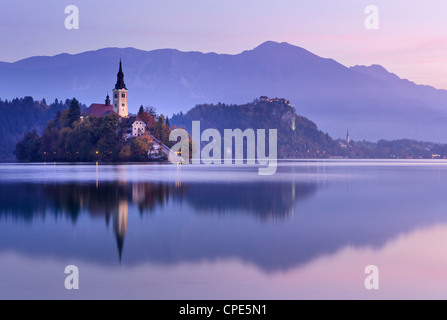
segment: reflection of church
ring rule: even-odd
[[[129,208],[127,200],[120,200],[118,206],[115,211],[113,215],[113,226],[115,235],[117,240],[117,244],[119,253],[119,259],[121,263],[124,240],[126,235],[128,226],[128,216]]]
[[[107,227],[111,227],[117,248],[119,261],[123,259],[125,239],[128,235],[128,220],[129,214],[152,215],[168,203],[176,207],[188,206],[198,214],[221,215],[238,213],[251,215],[258,219],[266,221],[289,218],[293,214],[296,202],[308,197],[317,191],[318,184],[314,183],[265,183],[251,182],[231,184],[213,183],[180,183],[180,180],[172,183],[137,182],[129,183],[129,179],[126,175],[126,167],[117,167],[118,181],[109,182],[80,184],[76,183],[62,183],[43,185],[30,185],[14,187],[8,184],[3,186],[0,193],[0,217],[7,217],[12,211],[26,219],[31,219],[34,215],[39,216],[44,212],[49,212],[57,216],[64,215],[75,223],[83,213],[95,218],[105,219]],[[110,233],[105,235],[110,238]]]
[[[134,183],[130,184],[126,183],[119,183],[113,187],[113,190],[107,190],[109,208],[105,213],[107,225],[109,220],[112,217],[113,230],[116,240],[120,263],[122,260],[125,238],[127,234],[128,228],[129,205],[136,205],[139,209],[141,214],[145,210],[150,210],[156,205],[163,205],[170,195],[174,196],[177,192],[172,187],[164,184],[142,183]],[[113,193],[115,198],[111,199],[109,195]],[[98,188],[108,188],[108,186],[103,185]]]
[[[122,260],[124,243],[128,228],[129,205],[135,205],[142,210],[147,209],[151,210],[157,204],[163,204],[170,198],[184,200],[198,212],[216,213],[220,215],[237,211],[255,215],[265,221],[281,219],[286,219],[294,214],[295,204],[299,199],[307,197],[317,191],[317,186],[312,184],[278,184],[272,189],[270,184],[248,183],[241,185],[224,186],[217,184],[196,184],[189,186],[183,186],[179,189],[172,185],[148,183],[118,183],[114,191],[108,191],[114,193],[116,197],[112,202],[109,197],[109,202],[112,206],[109,212],[113,222],[113,229],[116,240],[120,263]]]

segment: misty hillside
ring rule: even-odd
[[[170,49],[143,51],[131,48],[122,49],[110,48],[73,55],[63,54],[52,57],[35,57],[12,63],[0,63],[0,98],[9,99],[19,96],[31,96],[51,100],[64,97],[75,97],[87,104],[95,102],[102,103],[107,93],[111,93],[116,80],[119,58],[122,57],[126,84],[129,90],[130,111],[136,113],[141,104],[155,106],[158,112],[168,115],[181,111],[185,112],[196,104],[213,103],[241,104],[263,95],[288,98],[299,114],[315,121],[321,130],[336,138],[344,136],[348,128],[355,140],[368,139],[373,140],[406,138],[431,141],[446,142],[447,138],[445,127],[447,123],[447,91],[419,85],[400,78],[377,65],[368,67],[358,66],[348,68],[331,59],[322,58],[302,48],[285,43],[267,42],[254,49],[233,55],[193,52],[182,52]]]

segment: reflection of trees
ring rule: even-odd
[[[185,200],[198,212],[225,214],[235,212],[239,213],[243,212],[258,216],[263,219],[286,217],[292,213],[295,202],[314,193],[318,187],[314,184],[264,183],[202,183],[177,185],[162,183],[141,183],[105,182],[98,185],[77,183],[53,184],[46,185],[25,183],[21,184],[0,184],[0,217],[8,216],[28,220],[48,214],[68,217],[75,223],[82,212],[97,217],[105,216],[107,223],[123,202],[136,206],[141,214],[153,212],[155,207],[164,205],[169,199],[180,200]]]
[[[81,210],[85,210],[93,216],[105,216],[108,221],[111,215],[116,211],[120,204],[124,201],[138,206],[140,213],[147,211],[150,212],[157,205],[163,205],[169,197],[172,186],[161,184],[142,183],[134,184],[108,182],[97,185],[89,184],[65,184],[45,187],[45,192],[49,201],[54,203],[56,211],[61,211],[67,213],[75,221]]]
[[[44,216],[47,210],[48,203],[43,186],[36,184],[6,184],[0,183],[0,217],[8,217],[12,219],[18,219],[31,220],[40,216]],[[53,211],[56,215],[58,213]]]
[[[104,217],[107,225],[112,217],[114,233],[116,237],[120,260],[127,231],[127,223],[130,203],[137,206],[140,213],[151,212],[158,205],[162,207],[169,198],[179,196],[186,188],[179,189],[172,185],[157,183],[136,183],[108,182],[99,184],[83,184],[79,183],[63,184],[53,184],[47,185],[26,183],[22,184],[0,184],[0,218],[24,219],[31,221],[35,218],[49,214],[57,217],[66,216],[75,224],[82,212],[95,217]]]
[[[264,183],[242,183],[238,184],[214,184],[210,185],[200,184],[192,185],[185,195],[186,200],[199,212],[208,213],[228,214],[244,212],[257,216],[263,220],[277,219],[278,218],[283,219],[293,214],[294,208],[296,201],[307,197],[316,192],[317,188],[316,184],[265,183]]]
[[[81,214],[87,214],[93,217],[104,217],[107,225],[112,221],[120,259],[122,255],[127,228],[129,212],[129,206],[135,206],[141,215],[153,212],[157,206],[163,207],[169,199],[181,202],[184,200],[199,213],[214,214],[251,214],[262,220],[267,220],[279,218],[283,219],[294,213],[295,202],[312,194],[316,191],[318,185],[310,184],[268,183],[207,183],[185,184],[106,182],[97,184],[73,183],[49,184],[0,184],[0,218],[24,219],[30,221],[35,218],[50,215],[57,217],[67,217],[75,224]]]

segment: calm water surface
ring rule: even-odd
[[[275,176],[258,176],[256,167],[244,166],[102,165],[40,165],[0,164],[0,298],[86,299],[277,299],[350,298],[370,299],[383,298],[447,298],[447,161],[294,161],[281,163]],[[80,290],[70,292],[64,288],[65,266],[74,264],[80,269]],[[380,269],[380,290],[369,291],[364,288],[365,267],[372,264]]]

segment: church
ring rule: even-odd
[[[125,137],[128,139],[135,137],[143,136],[145,133],[147,128],[147,124],[137,116],[129,116],[128,95],[128,90],[126,87],[124,80],[124,76],[121,59],[120,58],[119,69],[117,76],[117,81],[113,90],[113,105],[108,94],[104,104],[93,103],[83,114],[84,117],[94,116],[99,117],[104,117],[108,115],[114,114],[120,117],[126,125]]]
[[[113,90],[113,105],[111,102],[109,95],[107,95],[104,104],[92,103],[83,113],[83,117],[104,117],[110,115],[114,115],[118,116],[125,127],[124,137],[128,140],[132,138],[144,136],[145,134],[149,135],[152,140],[152,149],[148,151],[148,155],[150,158],[154,158],[154,154],[159,154],[160,152],[166,156],[170,154],[170,149],[160,141],[153,136],[149,131],[148,125],[141,119],[137,116],[129,114],[128,95],[128,90],[124,81],[124,75],[121,58],[120,60],[119,69],[117,76],[117,81]]]

